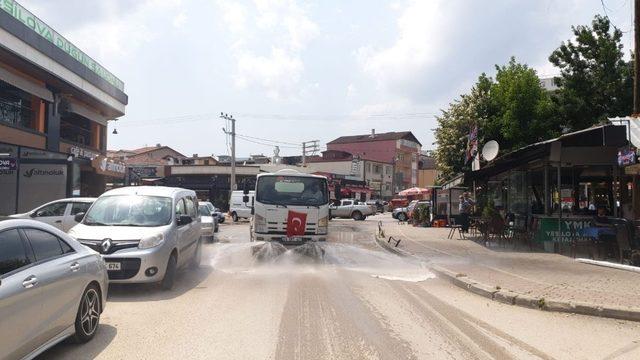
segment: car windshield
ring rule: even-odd
[[[112,196],[104,196],[99,198],[90,209],[83,220],[83,224],[91,226],[99,225],[116,226],[135,226],[150,227],[166,225],[170,223],[172,218],[172,199],[167,197],[153,196],[127,195],[116,195]]]
[[[258,179],[256,190],[256,201],[264,204],[285,205],[302,205],[317,206],[329,203],[326,179],[313,177],[291,176],[273,176],[263,176]]]
[[[206,205],[199,205],[198,211],[199,211],[200,216],[211,216],[211,213],[209,207]]]

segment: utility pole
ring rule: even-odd
[[[636,117],[640,117],[640,0],[635,0],[634,13],[634,21],[635,33],[634,37],[635,41],[634,56],[634,95],[633,112],[632,116]]]
[[[302,143],[302,163],[303,167],[306,166],[306,158],[307,154],[314,155],[318,150],[319,152],[319,140],[314,140],[310,141],[307,141]]]
[[[236,161],[235,154],[235,138],[236,134],[235,127],[235,120],[232,115],[224,114],[226,113],[221,113],[220,118],[227,120],[231,122],[231,130],[229,133],[224,127],[223,130],[226,134],[231,135],[231,168],[230,183],[230,187],[231,191],[236,190],[236,168],[235,159]]]

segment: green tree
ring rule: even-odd
[[[489,140],[495,140],[499,142],[504,153],[530,143],[550,138],[559,134],[560,130],[558,119],[554,114],[554,105],[548,93],[541,87],[539,79],[534,70],[523,64],[518,63],[513,56],[506,65],[500,66],[496,65],[496,76],[495,81],[483,73],[469,93],[461,96],[437,117],[438,125],[435,132],[437,146],[435,156],[441,178],[446,179],[457,173],[470,170],[469,165],[465,163],[465,153],[469,131],[475,123],[479,127],[479,146]]]
[[[547,91],[541,87],[540,80],[535,71],[524,64],[519,64],[513,56],[507,65],[496,66],[496,80],[492,85],[490,93],[491,101],[491,110],[484,129],[483,136],[486,140],[493,139],[500,143],[502,149],[511,150],[524,146],[530,143],[547,139],[559,134],[560,128],[558,120],[554,115],[553,103]]]
[[[442,111],[442,115],[436,118],[438,123],[435,133],[437,147],[434,154],[441,179],[447,179],[460,172],[469,170],[469,165],[465,163],[465,155],[468,135],[472,126],[477,123],[480,129],[485,122],[491,105],[489,95],[492,83],[492,79],[482,74],[469,93],[460,96],[460,98],[449,104],[448,108]]]
[[[607,117],[624,116],[632,113],[632,64],[623,60],[622,32],[610,23],[607,17],[596,15],[592,22],[591,26],[572,26],[574,39],[564,42],[549,57],[550,62],[560,69],[560,77],[555,78],[556,84],[560,87],[554,95],[554,100],[558,106],[558,113],[563,124],[570,130],[577,130],[585,128],[606,120]]]

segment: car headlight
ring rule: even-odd
[[[318,220],[318,234],[322,235],[327,234],[328,230],[328,217],[324,217]]]
[[[213,227],[213,223],[203,223],[205,222],[201,223],[201,226],[204,228],[209,228]]]
[[[257,233],[265,233],[268,231],[265,217],[261,216],[262,215],[255,214],[254,217],[254,231]]]
[[[140,249],[146,249],[155,247],[159,246],[164,243],[164,238],[163,234],[159,233],[161,234],[156,234],[152,236],[145,237],[140,240],[138,247]]]

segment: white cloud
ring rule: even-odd
[[[176,24],[175,12],[181,7],[181,0],[172,0],[168,1],[158,0],[146,0],[129,12],[116,9],[112,2],[106,2],[108,16],[103,17],[94,22],[88,23],[81,27],[73,29],[64,35],[79,46],[82,50],[106,63],[110,63],[111,59],[125,57],[137,49],[144,43],[149,42],[161,34],[154,30],[153,22],[168,22]],[[178,23],[186,21],[186,14],[181,18],[178,14]]]
[[[263,90],[270,99],[294,99],[306,90],[307,86],[301,84],[304,67],[302,53],[306,47],[319,33],[318,27],[308,16],[306,11],[293,0],[255,0],[251,9],[235,2],[219,1],[218,5],[223,13],[223,18],[233,38],[232,54],[236,62],[235,85],[240,88],[248,88],[255,86]]]
[[[187,13],[183,11],[174,17],[172,24],[173,23],[174,28],[182,28],[188,19]]]
[[[416,75],[423,72],[425,68],[436,63],[438,59],[442,57],[442,51],[445,47],[442,31],[445,29],[441,14],[442,1],[428,1],[412,0],[404,8],[397,21],[398,35],[394,44],[389,47],[380,49],[369,47],[360,48],[357,52],[357,56],[363,71],[375,79],[378,87],[382,90],[392,90],[401,87],[420,79]],[[400,9],[399,4],[395,3],[391,5],[393,9]]]

